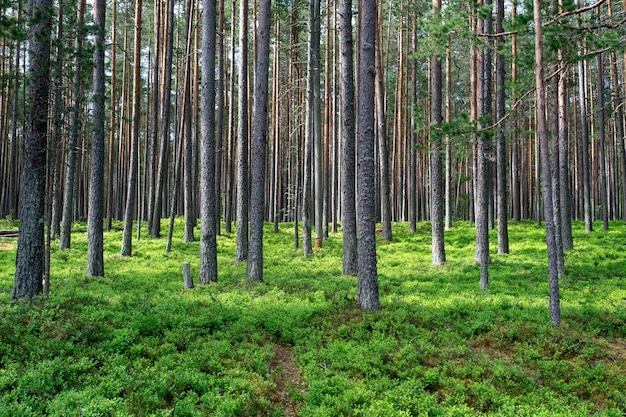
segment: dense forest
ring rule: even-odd
[[[507,221],[530,219],[545,225],[548,247],[552,324],[559,324],[558,278],[566,274],[563,253],[573,247],[571,220],[583,219],[588,233],[597,219],[608,229],[610,220],[626,219],[626,163],[624,106],[626,67],[626,1],[600,0],[592,4],[568,1],[410,1],[290,0],[228,1],[222,0],[102,1],[3,0],[0,39],[0,216],[21,220],[14,299],[47,292],[47,252],[51,244],[70,249],[73,223],[89,220],[89,275],[102,276],[102,233],[119,220],[125,221],[121,256],[131,256],[133,239],[161,236],[161,219],[170,218],[169,241],[176,216],[184,216],[184,242],[200,241],[200,283],[217,281],[216,235],[237,229],[236,261],[247,261],[247,278],[263,280],[263,222],[294,222],[294,245],[310,255],[332,232],[343,231],[343,274],[359,276],[358,302],[364,309],[379,309],[376,269],[376,233],[391,242],[393,222],[407,222],[415,233],[417,221],[431,221],[433,265],[446,263],[444,232],[458,219],[476,224],[475,261],[481,264],[481,288],[489,287],[489,230],[497,227],[498,253],[509,252]]]

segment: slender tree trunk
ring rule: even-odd
[[[121,249],[121,256],[132,256],[132,239],[133,213],[135,209],[135,201],[138,178],[138,149],[140,130],[141,104],[141,43],[142,21],[142,0],[136,0],[135,9],[134,47],[133,70],[133,97],[132,124],[130,158],[130,164],[128,174],[128,187],[124,217],[124,226],[123,239]]]
[[[246,261],[248,253],[248,213],[249,209],[248,200],[249,189],[248,184],[248,68],[248,0],[241,0],[240,6],[239,61],[238,97],[237,158],[237,235],[236,262]]]
[[[563,51],[559,49],[558,103],[558,148],[559,162],[558,160],[559,174],[560,209],[561,241],[563,250],[569,250],[573,249],[572,223],[572,196],[570,182],[570,168],[568,127],[567,114],[567,103],[568,99],[567,90],[567,75],[568,75],[566,63],[563,57]],[[560,11],[563,12],[563,1],[559,0]]]
[[[498,254],[504,254],[509,253],[508,220],[508,204],[507,171],[508,166],[505,130],[501,124],[497,131],[497,147],[496,151],[497,155],[496,161],[497,167],[497,208],[498,230]],[[504,38],[500,35],[497,39],[496,72],[496,120],[500,123],[504,120],[506,109],[505,75]],[[496,32],[500,34],[504,32],[503,26],[504,16],[504,0],[497,0]]]
[[[444,228],[447,230],[451,228],[452,220],[452,175],[453,171],[452,166],[453,162],[452,153],[452,142],[451,138],[448,134],[445,139],[445,181],[444,185],[445,199],[445,211],[444,215],[445,221]],[[452,60],[451,55],[450,46],[448,43],[446,50],[446,56],[445,71],[446,75],[445,114],[445,122],[449,124],[451,121],[451,99],[452,77],[451,70]]]
[[[111,76],[110,99],[110,105],[108,149],[107,167],[106,198],[106,230],[110,230],[112,226],[112,222],[114,207],[114,185],[116,177],[114,171],[116,166],[115,161],[115,147],[116,115],[119,110],[117,107],[117,42],[117,0],[113,0],[112,6],[111,45]]]
[[[165,35],[166,33],[164,56],[164,76],[162,100],[160,119],[159,142],[160,143],[158,169],[156,183],[155,197],[151,219],[152,221],[151,229],[153,237],[160,237],[161,229],[161,219],[163,211],[163,197],[166,186],[166,177],[169,171],[168,166],[170,143],[170,136],[171,88],[173,53],[174,23],[174,0],[167,0],[166,8],[167,12],[165,28]]]
[[[585,232],[591,232],[593,229],[593,223],[591,197],[590,172],[589,137],[587,110],[587,100],[586,95],[584,62],[581,59],[578,63],[578,84],[579,90],[581,134],[581,150],[583,186],[583,204],[585,227]],[[581,46],[579,54],[583,54],[583,49]]]
[[[431,105],[430,134],[430,171],[431,205],[432,261],[433,265],[441,265],[445,263],[444,230],[444,194],[442,173],[443,169],[442,152],[442,140],[441,125],[443,120],[442,113],[442,65],[440,55],[434,54],[430,59]],[[441,18],[441,0],[432,0],[433,14],[437,20]]]
[[[48,108],[50,77],[50,43],[52,20],[52,0],[30,0],[29,5],[30,24],[28,29],[29,41],[29,67],[30,83],[28,97],[31,110],[28,115],[26,132],[23,143],[22,177],[20,187],[20,224],[16,260],[16,267],[12,299],[31,298],[42,292],[43,283],[45,247],[44,236],[44,215],[46,159],[48,127]]]
[[[309,68],[312,84],[310,88],[309,94],[312,94],[312,123],[313,145],[314,181],[313,185],[314,189],[315,227],[315,248],[321,248],[324,234],[323,231],[323,204],[324,198],[322,162],[323,157],[322,138],[321,96],[320,75],[320,67],[321,63],[320,54],[321,21],[320,12],[320,0],[310,0],[310,9]]]
[[[341,192],[343,243],[342,275],[357,275],[357,245],[356,222],[355,167],[355,115],[354,100],[355,96],[354,73],[354,52],[352,26],[352,0],[340,0],[338,18],[341,58],[340,63],[341,85],[341,145],[342,149],[341,176],[342,192]]]
[[[359,0],[359,27],[360,31],[358,77],[359,83],[358,106],[358,178],[357,182],[358,198],[358,278],[357,301],[360,307],[365,310],[380,310],[378,287],[375,228],[376,223],[375,183],[374,145],[375,137],[374,125],[375,105],[375,86],[377,14],[377,2],[373,0]]]
[[[199,282],[204,285],[217,280],[218,273],[217,260],[216,226],[215,165],[215,72],[216,38],[216,0],[203,0],[202,29],[202,89],[201,103],[202,113],[201,117],[200,166],[201,216],[200,255],[200,269]]]
[[[151,113],[149,126],[151,127],[147,149],[146,172],[147,214],[146,223],[149,236],[155,236],[154,226],[156,222],[152,219],[155,213],[156,196],[158,177],[158,154],[161,147],[158,147],[159,133],[161,128],[159,119],[160,111],[160,104],[165,93],[161,91],[161,57],[163,53],[162,18],[162,2],[156,1],[154,4],[154,32],[153,36],[154,42],[154,59],[152,87],[151,91],[152,95]]]
[[[377,25],[375,44],[377,52],[375,66],[375,104],[376,136],[378,145],[380,194],[380,205],[382,229],[381,238],[386,241],[392,241],[391,216],[391,196],[389,166],[389,154],[387,142],[387,133],[385,109],[385,101],[384,78],[382,59],[382,5],[377,5],[376,25]]]
[[[491,83],[490,52],[484,47],[478,51],[479,58],[477,64],[478,75],[477,80],[478,103],[477,108],[479,117],[476,149],[477,155],[477,170],[475,215],[476,219],[476,254],[475,259],[481,264],[480,283],[481,289],[486,290],[488,286],[488,265],[490,261],[489,250],[489,218],[488,214],[489,200],[489,157],[490,147],[488,142],[490,133],[485,130],[484,126],[488,124],[491,98]],[[483,19],[479,28],[479,34],[491,33],[491,15],[487,19]]]
[[[247,270],[247,280],[263,281],[263,233],[265,198],[265,181],[267,137],[267,132],[269,77],[269,65],[271,18],[271,0],[261,0],[257,17],[256,35],[257,43],[257,52],[255,62],[254,100],[252,139],[252,152],[251,171],[252,175],[250,209],[250,237]]]
[[[218,24],[217,33],[219,33],[219,42],[217,42],[217,54],[218,60],[217,75],[218,81],[216,95],[216,123],[215,147],[216,151],[215,158],[215,198],[216,202],[215,213],[215,231],[217,235],[221,234],[222,193],[222,164],[224,155],[223,148],[224,119],[225,95],[225,87],[226,83],[225,76],[225,51],[224,47],[225,39],[225,29],[224,0],[219,0],[218,5]]]
[[[228,137],[226,166],[225,201],[224,220],[226,233],[231,233],[232,229],[233,199],[232,195],[233,183],[233,152],[235,148],[234,140],[235,136],[235,85],[236,77],[235,64],[236,20],[236,2],[233,0],[231,9],[232,13],[231,26],[231,47],[230,54],[231,68],[228,93],[229,97]]]
[[[195,140],[194,118],[192,106],[192,85],[193,81],[192,72],[194,29],[195,0],[188,0],[186,9],[187,15],[185,42],[186,45],[184,63],[183,95],[182,100],[183,134],[185,142],[184,147],[184,165],[183,169],[184,183],[184,216],[185,220],[184,237],[185,244],[195,240],[194,234],[194,230],[197,225],[197,217],[195,207],[194,190],[195,174],[196,168],[194,151],[196,144]]]
[[[77,146],[80,127],[80,109],[82,105],[81,94],[83,29],[84,25],[85,0],[79,0],[78,4],[77,19],[77,32],[73,82],[73,104],[71,112],[70,131],[67,142],[66,157],[66,169],[65,173],[62,224],[60,239],[60,250],[70,249],[71,234],[72,224],[74,220],[74,196],[76,173],[76,160]]]
[[[535,66],[537,129],[540,145],[544,209],[544,215],[546,227],[546,239],[548,255],[549,282],[550,292],[550,319],[553,326],[560,326],[560,301],[558,279],[556,234],[553,214],[551,169],[550,152],[548,140],[548,130],[546,118],[546,101],[543,62],[543,35],[541,9],[541,0],[534,0],[535,52]]]
[[[604,78],[604,61],[603,52],[597,53],[597,91],[598,113],[598,135],[599,141],[598,145],[599,149],[600,191],[600,202],[601,218],[603,222],[603,227],[605,231],[609,229],[608,191],[607,178],[606,155],[606,143],[605,122],[606,120],[604,106],[605,108],[604,91],[605,87]]]
[[[55,239],[60,236],[60,219],[62,208],[61,194],[62,150],[63,123],[65,108],[63,100],[64,81],[63,72],[64,55],[63,32],[64,8],[63,0],[59,0],[58,6],[57,23],[57,55],[56,60],[55,75],[53,83],[54,87],[54,105],[52,114],[53,140],[50,147],[51,159],[49,162],[52,175],[52,194],[50,224],[50,239]]]
[[[95,39],[94,60],[93,116],[93,132],[92,145],[90,189],[88,219],[88,241],[89,239],[87,276],[104,276],[103,234],[104,200],[104,173],[105,151],[105,66],[104,62],[105,56],[105,34],[106,0],[95,0],[94,5],[94,22],[97,30]]]

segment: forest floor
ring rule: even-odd
[[[488,291],[479,290],[479,268],[474,262],[474,229],[467,223],[458,221],[446,235],[447,264],[434,268],[430,256],[430,223],[419,223],[417,233],[409,233],[407,224],[394,224],[394,241],[378,244],[379,285],[382,311],[364,314],[355,304],[357,278],[341,276],[341,233],[332,234],[321,249],[308,258],[293,248],[293,224],[283,224],[275,234],[268,223],[265,235],[265,281],[257,284],[245,281],[245,263],[235,263],[235,233],[224,233],[218,237],[219,282],[184,291],[181,264],[190,263],[194,277],[198,275],[199,243],[182,244],[182,219],[177,219],[173,250],[165,254],[165,239],[142,238],[133,242],[133,257],[120,257],[122,232],[116,229],[105,233],[105,278],[86,278],[87,241],[85,232],[72,233],[72,249],[61,252],[52,247],[50,298],[37,297],[31,303],[11,301],[17,239],[0,239],[0,416],[385,416],[626,416],[626,222],[611,222],[609,231],[584,232],[583,223],[574,222],[575,249],[566,253],[567,276],[560,280],[562,325],[554,328],[549,321],[545,231],[530,221],[510,224],[511,254],[496,255],[496,231],[491,231],[492,259]]]

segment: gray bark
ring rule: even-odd
[[[28,29],[30,50],[29,57],[29,74],[31,80],[28,95],[30,107],[23,144],[23,156],[19,206],[20,222],[14,284],[11,298],[16,299],[33,297],[42,291],[43,282],[45,249],[44,234],[45,186],[49,91],[50,79],[50,41],[52,14],[52,0],[30,0],[29,5],[30,24]]]
[[[72,223],[74,219],[74,193],[76,173],[76,157],[78,138],[80,127],[80,114],[79,110],[82,104],[81,89],[82,55],[83,36],[85,0],[79,0],[78,4],[77,19],[77,34],[75,42],[75,57],[73,83],[73,105],[71,109],[71,113],[70,130],[66,146],[66,169],[65,173],[62,224],[60,239],[60,250],[70,249]]]
[[[249,192],[248,181],[248,70],[248,0],[241,0],[240,7],[239,59],[238,90],[238,114],[237,137],[237,205],[236,209],[237,215],[237,233],[236,262],[246,261],[248,252],[248,226],[249,204],[248,196]]]
[[[590,174],[589,135],[589,129],[588,125],[585,80],[585,72],[583,59],[578,62],[578,80],[580,109],[580,132],[581,136],[580,141],[582,165],[583,189],[583,205],[585,228],[586,233],[593,231],[593,223],[591,197]]]
[[[88,241],[89,239],[87,276],[104,276],[103,241],[104,195],[105,132],[105,67],[104,63],[105,55],[105,34],[106,0],[95,0],[94,5],[94,21],[97,31],[95,40],[94,59],[93,120],[93,128],[89,206],[88,217]]]
[[[250,217],[250,236],[247,269],[247,280],[263,281],[263,233],[265,198],[265,181],[267,138],[269,71],[271,4],[271,0],[262,0],[259,6],[256,31],[257,49],[255,64],[254,99],[252,137],[251,184]]]
[[[603,52],[597,53],[597,93],[598,115],[598,135],[599,141],[598,145],[599,149],[600,193],[600,215],[603,222],[603,227],[605,231],[609,229],[608,219],[609,220],[607,179],[606,156],[606,143],[605,122],[606,120],[604,106],[605,108],[604,91],[604,65]]]
[[[216,7],[215,0],[203,0],[202,29],[202,73],[201,110],[200,173],[201,211],[200,260],[200,269],[199,282],[204,285],[216,281],[218,276],[217,259],[216,224],[215,168],[215,79]]]
[[[341,90],[341,144],[342,149],[341,174],[342,191],[341,191],[343,243],[342,275],[357,275],[357,252],[355,182],[355,112],[354,103],[355,95],[354,72],[354,51],[352,27],[352,0],[340,0],[338,18],[341,58],[340,62]]]
[[[172,73],[173,49],[174,27],[174,0],[167,0],[167,16],[165,34],[166,32],[164,72],[164,80],[160,120],[161,127],[159,131],[160,137],[159,162],[156,183],[155,199],[151,218],[152,222],[151,226],[151,234],[155,237],[160,237],[161,229],[161,220],[163,207],[163,197],[168,169],[168,165],[170,142],[171,85]]]
[[[550,297],[550,319],[553,326],[560,325],[560,301],[558,279],[558,267],[556,234],[555,229],[552,196],[551,166],[546,115],[546,102],[543,60],[543,37],[541,7],[541,0],[534,0],[535,52],[536,113],[537,127],[537,133],[539,138],[542,173],[542,193],[544,201],[544,215],[546,227],[546,238],[548,257]]]
[[[142,13],[142,0],[136,0],[135,9],[134,47],[133,88],[132,128],[131,133],[131,148],[130,163],[128,175],[128,182],[127,197],[124,215],[124,226],[123,239],[121,247],[121,256],[132,256],[132,240],[133,214],[135,210],[135,202],[138,177],[138,147],[140,131],[141,103],[141,71],[140,73],[141,51]]]
[[[497,210],[498,232],[498,254],[504,254],[509,253],[508,218],[508,201],[507,172],[508,164],[506,140],[504,126],[500,125],[496,133],[497,137],[496,161],[497,173]],[[505,70],[504,39],[501,35],[497,39],[498,51],[496,57],[496,120],[503,121],[506,113]],[[500,33],[504,32],[503,26],[504,14],[504,0],[497,0],[496,32]]]
[[[431,229],[432,251],[432,261],[433,265],[441,265],[445,263],[444,230],[444,192],[442,172],[443,168],[442,153],[442,143],[441,124],[443,120],[442,113],[442,67],[441,58],[437,53],[431,57],[431,106],[430,135],[430,176],[431,198]],[[433,0],[433,13],[440,18],[441,10],[441,0]]]
[[[380,310],[378,286],[375,227],[376,221],[374,143],[375,139],[374,125],[375,103],[375,52],[377,24],[377,2],[373,0],[359,0],[359,27],[360,31],[358,72],[359,76],[358,113],[358,178],[357,182],[358,202],[358,277],[357,300],[360,307],[365,310]]]

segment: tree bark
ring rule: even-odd
[[[343,245],[342,270],[342,275],[357,275],[357,245],[356,222],[355,167],[355,112],[354,103],[355,95],[354,72],[354,52],[352,26],[352,0],[340,0],[338,18],[341,58],[340,62],[341,88],[341,141],[342,147],[341,176],[342,192],[341,190]]]
[[[375,178],[374,147],[375,134],[374,130],[376,59],[377,1],[372,0],[359,0],[359,25],[360,35],[358,77],[359,83],[358,106],[358,178],[357,182],[358,204],[358,277],[357,302],[363,310],[380,310],[378,287],[375,228],[376,220],[376,204],[374,196]]]
[[[498,254],[504,254],[509,253],[508,218],[508,200],[507,177],[507,170],[508,166],[506,140],[504,127],[500,125],[497,131],[497,147],[496,151],[497,155],[496,159],[497,173],[497,209],[498,231]],[[506,113],[505,73],[504,38],[500,35],[497,39],[496,72],[496,119],[498,122],[503,121]],[[504,32],[503,26],[504,16],[504,0],[497,0],[496,32],[500,34]]]
[[[124,226],[123,239],[121,249],[121,256],[132,256],[132,239],[133,215],[135,208],[135,202],[138,177],[138,147],[140,131],[141,103],[141,43],[142,21],[142,0],[136,0],[135,9],[135,13],[133,75],[133,99],[130,162],[128,174],[128,187],[124,217]]]
[[[74,219],[74,196],[76,173],[76,161],[77,145],[80,127],[80,114],[79,110],[82,105],[81,89],[82,79],[82,53],[85,4],[85,0],[79,0],[78,4],[75,49],[75,56],[72,97],[73,95],[73,105],[71,111],[70,132],[67,140],[66,149],[66,166],[64,186],[62,225],[60,239],[60,250],[70,249],[72,223]]]
[[[31,299],[42,291],[43,282],[45,245],[44,238],[45,184],[48,117],[48,107],[50,78],[50,41],[52,21],[52,0],[30,0],[29,5],[30,24],[28,29],[29,41],[29,67],[30,83],[28,95],[30,110],[27,120],[27,128],[23,143],[23,157],[19,207],[20,219],[14,285],[12,292],[12,299],[27,298]]]
[[[431,94],[430,145],[430,175],[431,197],[431,230],[432,252],[432,261],[433,265],[441,265],[445,263],[444,230],[444,191],[442,173],[443,168],[442,153],[443,149],[442,144],[442,140],[441,125],[443,120],[442,113],[442,66],[440,54],[434,54],[431,58],[430,62],[431,68]],[[441,18],[441,0],[432,0],[433,14],[436,20]]]
[[[263,281],[263,233],[265,198],[265,181],[267,137],[267,132],[269,77],[269,68],[271,5],[271,0],[261,0],[257,17],[256,35],[257,45],[257,52],[255,62],[254,100],[252,139],[251,181],[250,220],[250,237],[247,270],[247,280]]]
[[[104,276],[103,220],[104,214],[104,178],[105,144],[105,49],[105,37],[106,0],[95,0],[94,5],[94,22],[97,30],[95,39],[94,62],[93,115],[93,131],[91,161],[91,167],[90,190],[88,214],[88,241],[89,239],[87,276]]]
[[[240,6],[239,37],[239,58],[240,64],[238,78],[238,90],[237,165],[237,233],[236,262],[246,261],[248,253],[248,216],[249,212],[248,195],[249,191],[248,182],[248,67],[248,0],[241,0]]]
[[[552,201],[552,182],[550,154],[546,116],[546,102],[543,60],[543,34],[541,10],[541,0],[534,0],[534,11],[533,9],[535,32],[535,68],[537,133],[539,138],[540,146],[544,208],[544,215],[546,227],[546,238],[548,257],[550,300],[550,321],[553,326],[560,326],[560,302],[558,278],[557,255],[557,245],[553,211],[554,207]]]
[[[216,231],[215,161],[215,81],[216,29],[216,0],[203,0],[202,29],[202,78],[201,105],[202,113],[201,117],[200,166],[201,217],[200,256],[200,270],[199,281],[202,285],[217,281],[218,273]]]

